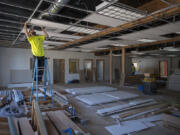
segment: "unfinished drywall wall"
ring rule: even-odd
[[[11,80],[12,80],[10,71],[20,70],[25,71],[30,70],[30,59],[32,58],[32,54],[30,49],[7,48],[6,48],[0,48],[0,86],[6,86],[10,83],[12,83]],[[109,81],[109,57],[108,55],[104,56],[96,56],[92,53],[69,52],[65,51],[52,51],[46,50],[45,52],[45,56],[50,58],[49,59],[49,65],[51,72],[52,80],[53,78],[53,59],[65,59],[65,80],[66,84],[69,81],[80,78],[80,74],[69,74],[69,59],[79,59],[79,66],[80,70],[84,70],[84,60],[87,59],[93,59],[93,69],[95,70],[96,68],[96,60],[99,59],[103,59],[105,64],[105,81]],[[115,69],[118,69],[120,74],[121,72],[121,58],[120,56],[118,57],[113,57],[113,80],[115,80]],[[129,66],[129,64],[131,65],[131,60],[130,58],[126,58],[126,68],[126,73],[129,74],[131,73],[131,66]],[[28,78],[27,81],[31,77],[33,77],[29,74],[23,76]],[[93,80],[95,80],[95,72],[93,74]],[[26,80],[25,78],[25,82],[27,82]]]
[[[144,57],[142,58],[132,58],[132,62],[135,63],[139,63],[139,73],[141,74],[146,73],[159,74],[159,62],[162,61],[168,61],[168,75],[172,74],[175,70],[179,68],[178,66],[180,59],[180,58],[176,57],[162,57],[164,58],[160,57],[159,58],[157,57]]]

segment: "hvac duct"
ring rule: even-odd
[[[42,14],[38,17],[41,19],[45,16],[50,16],[51,14],[55,14],[59,12],[63,7],[63,5],[65,5],[71,0],[54,0],[56,1],[52,4],[51,4],[49,8],[44,12],[47,12]]]

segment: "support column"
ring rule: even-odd
[[[121,75],[120,86],[124,86],[125,80],[125,48],[122,48],[122,54],[121,59],[122,57],[121,64],[122,68],[121,71]]]
[[[110,55],[109,60],[110,62],[109,67],[110,65],[109,70],[110,75],[109,73],[110,84],[112,84],[112,49],[110,49],[109,57]]]

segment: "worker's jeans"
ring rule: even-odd
[[[43,71],[44,65],[44,61],[45,57],[44,56],[40,57],[36,56],[33,56],[33,70],[34,72],[35,62],[36,58],[38,61],[38,82],[42,82],[42,78],[44,70]],[[33,81],[36,81],[36,72],[35,75],[35,80]]]

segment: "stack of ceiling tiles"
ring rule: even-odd
[[[138,95],[136,94],[131,93],[122,91],[114,91],[112,92],[97,93],[86,95],[81,95],[76,97],[76,99],[80,100],[80,101],[89,105],[94,105],[108,103],[117,101],[122,100],[130,99],[138,97]]]
[[[76,95],[90,94],[93,93],[99,93],[111,91],[115,91],[118,89],[116,88],[105,86],[95,86],[93,87],[87,87],[79,88],[65,89],[65,91],[71,94]]]

